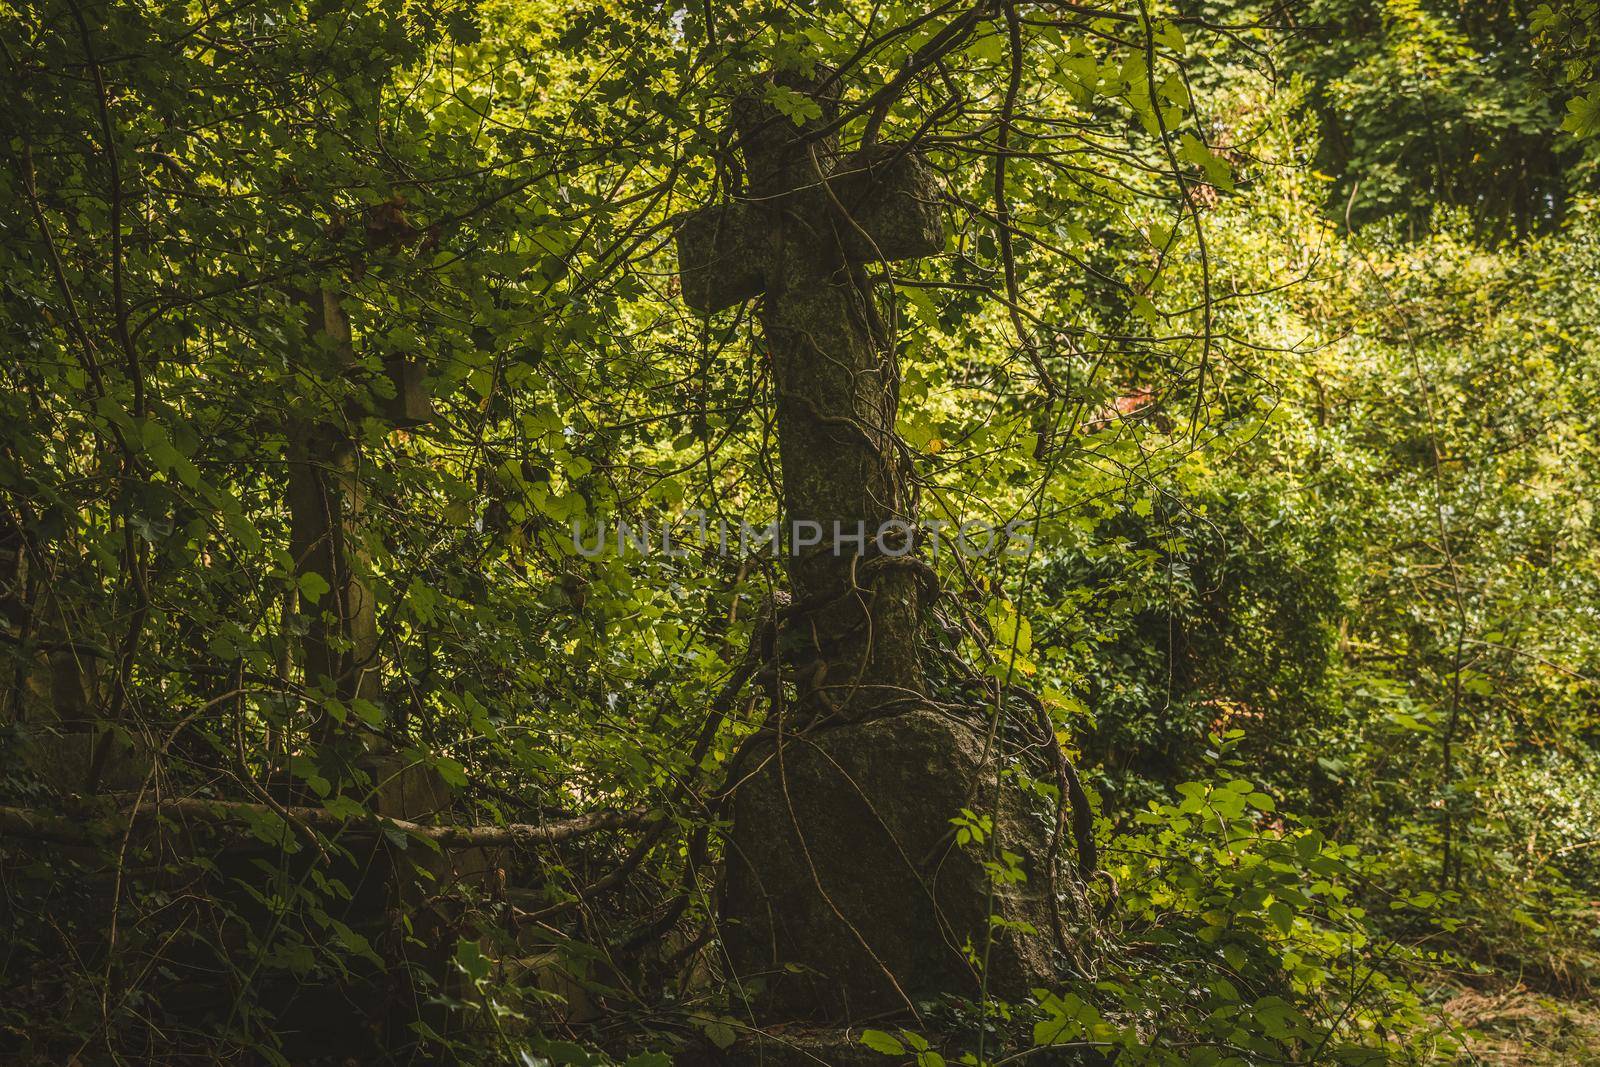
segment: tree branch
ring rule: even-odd
[[[601,832],[638,826],[659,816],[641,804],[631,809],[597,811],[558,821],[537,824],[515,823],[504,825],[428,825],[371,813],[350,818],[319,807],[290,806],[280,809],[298,822],[324,831],[365,834],[396,830],[452,848],[524,846],[559,843]],[[0,835],[71,844],[92,843],[108,829],[118,829],[164,817],[223,823],[243,819],[282,818],[279,809],[262,804],[184,797],[116,812],[107,818],[94,815],[75,817],[34,809],[0,806]]]

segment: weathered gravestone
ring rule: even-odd
[[[362,574],[366,557],[359,526],[366,500],[360,472],[361,453],[347,418],[290,419],[288,430],[288,469],[287,500],[290,518],[291,550],[300,587],[301,611],[308,627],[300,646],[307,688],[323,687],[342,700],[371,699],[378,695],[378,639],[374,596]],[[306,319],[308,345],[301,356],[307,365],[322,372],[343,373],[356,363],[349,320],[336,290],[321,287],[299,295]]]
[[[728,955],[762,1022],[804,1019],[839,1021],[917,1012],[915,1005],[944,993],[974,995],[991,902],[982,857],[956,847],[950,819],[964,808],[989,808],[994,769],[981,732],[934,709],[926,699],[920,656],[928,571],[913,553],[907,460],[894,434],[899,377],[891,338],[874,304],[868,277],[887,263],[942,252],[944,235],[934,176],[920,154],[904,145],[882,144],[843,154],[827,129],[835,108],[813,91],[822,116],[800,126],[762,104],[760,92],[734,107],[746,181],[743,198],[703,210],[679,223],[678,248],[683,299],[703,314],[760,296],[760,320],[772,362],[786,520],[821,532],[819,543],[788,556],[792,603],[782,616],[778,646],[797,698],[742,752],[727,857],[723,926]],[[991,903],[1005,921],[990,957],[990,990],[1014,995],[1049,980],[1049,947],[1026,929],[1048,930],[1047,879],[1024,859],[1025,884],[1002,887]],[[1043,857],[1046,834],[1018,811],[1004,807],[997,822],[1008,851]]]
[[[362,450],[354,425],[371,412],[395,428],[412,429],[428,423],[434,414],[424,384],[424,364],[411,357],[390,357],[383,368],[394,393],[370,408],[358,399],[344,412],[289,419],[286,499],[290,520],[290,540],[305,631],[298,648],[305,689],[344,702],[381,700],[383,685],[376,602],[362,521],[368,504]],[[437,1030],[444,1025],[442,1012],[423,1010],[431,989],[415,986],[413,968],[449,985],[448,952],[454,948],[452,885],[486,883],[498,858],[481,847],[428,848],[384,836],[346,841],[353,858],[324,864],[320,874],[344,884],[349,899],[326,901],[329,910],[373,944],[383,966],[355,960],[340,981],[300,988],[279,1010],[301,1028],[290,1044],[298,1050],[398,1046],[411,1038],[410,1024],[422,1013]],[[372,733],[355,732],[353,718],[343,727],[321,712],[313,729],[327,750],[341,744],[352,762],[353,792],[377,815],[430,824],[448,818],[451,790],[431,765],[415,761]],[[304,366],[329,378],[350,373],[358,362],[350,322],[340,291],[322,287],[294,293],[304,318],[306,343],[298,354]],[[320,799],[291,791],[280,798],[291,803],[320,803]],[[296,863],[319,862],[306,850]]]

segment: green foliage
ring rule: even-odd
[[[1248,723],[1247,748],[1269,775],[1283,775],[1275,784],[1305,800],[1304,782],[1281,746],[1310,736],[1328,716],[1333,693],[1329,684],[1342,591],[1336,549],[1339,534],[1330,517],[1310,514],[1294,499],[1292,483],[1281,475],[1255,470],[1221,472],[1193,490],[1180,484],[1158,495],[1159,506],[1119,512],[1095,523],[1082,545],[1054,553],[1045,588],[1063,601],[1044,644],[1063,650],[1086,638],[1094,641],[1085,655],[1066,657],[1078,667],[1083,704],[1094,711],[1085,743],[1116,811],[1137,808],[1203,766],[1207,731]],[[1277,747],[1270,760],[1258,745]]]
[[[353,1035],[401,1057],[658,1067],[686,1046],[730,1047],[748,1032],[744,977],[727,974],[717,938],[722,779],[785,677],[718,699],[785,580],[763,553],[582,554],[572,523],[772,520],[783,501],[772,438],[773,366],[744,308],[699,321],[682,311],[668,239],[679,213],[740,191],[725,127],[728,102],[771,69],[814,75],[846,62],[844,139],[924,137],[950,219],[946,254],[896,266],[879,293],[901,388],[897,429],[923,521],[1020,523],[1019,551],[934,556],[945,644],[927,651],[936,697],[953,708],[1002,708],[988,682],[1036,689],[1045,722],[996,722],[998,770],[1052,820],[1063,791],[1036,756],[1059,742],[1089,783],[1106,870],[1083,886],[1063,876],[1063,979],[1024,1002],[942,1005],[962,1048],[884,1022],[860,1041],[920,1067],[1023,1055],[1043,1045],[1135,1063],[1448,1062],[1459,1042],[1426,991],[1474,966],[1582,993],[1600,957],[1595,920],[1600,567],[1594,544],[1600,220],[1548,78],[1571,88],[1567,129],[1592,134],[1594,5],[1444,5],[1416,0],[1316,0],[1288,38],[1245,25],[1249,7],[1024,11],[1015,53],[1002,12],[966,22],[937,63],[918,68],[948,15],[909,5],[392,4],[267,0],[234,7],[36,2],[6,8],[0,290],[8,323],[0,391],[1,805],[67,814],[89,836],[66,847],[4,842],[0,1049],[53,1062],[181,1050],[200,1058],[303,1062]],[[345,693],[305,663],[316,632],[348,654],[346,581],[296,558],[288,469],[330,438],[359,461],[346,555],[374,606],[376,686]],[[499,828],[643,806],[659,817],[608,834],[478,855],[469,879],[429,834],[388,821],[414,787],[432,799],[415,818]],[[1005,889],[1024,872],[978,797],[950,825]],[[245,804],[227,834],[189,809],[133,824],[117,813],[170,799]],[[393,366],[412,361],[435,416],[418,426],[396,417]],[[762,82],[761,97],[796,127],[824,116],[811,95]],[[386,1030],[352,1035],[347,1003],[377,988]],[[1016,61],[1013,155],[998,167],[996,131]],[[350,337],[329,326],[322,293],[336,294]]]
[[[1328,213],[1357,224],[1398,215],[1413,233],[1428,227],[1435,204],[1466,210],[1481,231],[1495,235],[1545,229],[1560,219],[1569,191],[1582,184],[1571,139],[1559,137],[1560,111],[1534,44],[1540,21],[1515,4],[1441,4],[1426,0],[1318,0],[1296,18],[1301,32],[1291,38],[1289,61],[1310,79],[1310,104],[1320,122],[1319,168],[1335,177],[1328,190]]]
[[[1600,6],[1590,0],[1577,0],[1559,5],[1540,3],[1531,12],[1530,25],[1537,42],[1559,68],[1563,82],[1576,93],[1566,102],[1567,114],[1561,127],[1581,139],[1591,137],[1600,130],[1600,45]]]
[[[1179,784],[1177,803],[1153,803],[1135,819],[1141,829],[1115,841],[1111,874],[1124,886],[1125,924],[1113,934],[1123,943],[1129,963],[1094,985],[1102,1000],[1132,1015],[1122,1027],[1130,1050],[1118,1062],[1180,1063],[1194,1057],[1145,1047],[1152,1043],[1143,1027],[1186,1030],[1203,1036],[1199,1063],[1246,1063],[1262,1057],[1345,1063],[1431,1062],[1451,1055],[1455,1040],[1434,1026],[1401,973],[1417,954],[1375,930],[1360,894],[1361,884],[1375,874],[1374,861],[1279,812],[1271,796],[1228,769],[1242,766],[1234,754],[1245,730],[1210,738],[1221,766],[1217,778]]]

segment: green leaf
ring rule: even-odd
[[[1270,795],[1260,792],[1249,793],[1246,799],[1251,806],[1261,811],[1270,813],[1276,810],[1276,805],[1274,800]]]
[[[1600,86],[1584,97],[1579,97],[1569,100],[1567,104],[1568,113],[1562,124],[1562,129],[1572,133],[1581,140],[1600,133]]]
[[[766,91],[765,100],[781,114],[789,118],[797,126],[801,126],[807,121],[821,118],[822,112],[820,105],[808,96],[786,86],[774,85]]]
[[[475,982],[487,977],[491,968],[491,962],[483,953],[480,944],[475,940],[463,938],[459,941],[455,955],[455,963],[467,976]]]
[[[860,1039],[862,1044],[875,1051],[887,1055],[905,1055],[907,1050],[904,1044],[895,1036],[883,1031],[874,1029],[866,1029]]]
[[[569,1067],[592,1067],[603,1060],[582,1046],[570,1041],[550,1040],[542,1043],[540,1050],[548,1056],[553,1065],[569,1065]]]
[[[315,572],[307,571],[301,575],[298,581],[298,587],[301,594],[305,599],[314,604],[320,601],[321,597],[328,593],[331,588],[327,580]]]
[[[1200,167],[1204,172],[1209,183],[1225,191],[1232,191],[1234,186],[1231,168],[1227,162],[1218,156],[1196,136],[1192,133],[1185,132],[1180,139],[1179,158]]]
[[[418,579],[414,578],[407,589],[406,604],[414,618],[423,625],[431,624],[436,617],[437,597],[433,590]]]
[[[896,285],[896,291],[905,296],[912,305],[918,318],[926,325],[937,328],[939,322],[938,310],[928,290],[918,286]]]
[[[367,808],[353,797],[346,794],[339,794],[327,798],[323,803],[324,809],[334,816],[345,819],[361,819],[366,817],[368,813]]]
[[[349,706],[361,721],[372,727],[381,727],[387,718],[381,706],[362,698],[353,698]]]
[[[445,783],[453,787],[465,787],[468,783],[468,776],[462,764],[453,758],[446,756],[438,756],[433,762],[436,769]]]
[[[1000,30],[992,23],[986,23],[978,29],[971,44],[966,48],[969,54],[983,62],[997,63],[1001,60],[1004,49],[1004,39]]]
[[[726,1050],[733,1045],[736,1039],[736,1033],[725,1021],[718,1019],[707,1020],[702,1025],[702,1029],[708,1039],[720,1049]]]

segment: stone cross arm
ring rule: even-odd
[[[885,143],[866,148],[842,160],[830,173],[825,188],[816,183],[787,199],[786,209],[806,213],[810,225],[826,226],[832,216],[844,255],[853,262],[866,263],[911,259],[943,251],[944,229],[933,171],[917,151],[907,146]],[[775,211],[763,201],[740,200],[711,206],[681,217],[678,224],[677,243],[683,300],[694,311],[708,314],[764,293],[773,260]]]

